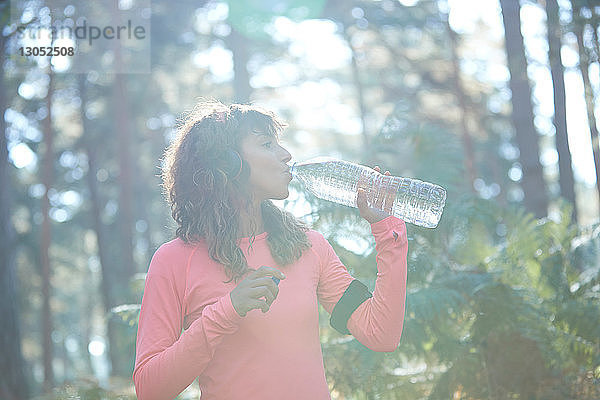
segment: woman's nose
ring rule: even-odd
[[[290,153],[282,146],[279,147],[281,147],[283,156],[282,159],[283,162],[286,163],[290,161],[292,157]]]

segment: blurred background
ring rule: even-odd
[[[2,34],[0,38],[0,141],[0,399],[134,399],[132,382],[137,318],[148,262],[159,245],[173,238],[175,226],[160,188],[161,156],[182,117],[201,98],[232,102],[251,102],[275,111],[290,124],[281,140],[297,161],[323,154],[389,170],[394,174],[438,183],[448,190],[447,205],[438,228],[432,230],[409,225],[409,268],[407,310],[402,341],[395,353],[373,353],[351,337],[343,337],[330,328],[327,314],[321,309],[321,340],[332,399],[600,399],[600,208],[599,195],[600,153],[597,122],[600,115],[600,4],[594,0],[305,0],[198,1],[134,0],[86,2],[14,0],[0,2]],[[292,181],[290,198],[277,203],[326,235],[350,271],[373,289],[376,270],[374,246],[369,227],[356,210],[316,199]],[[87,6],[88,25],[132,19],[144,29],[144,39],[117,48],[66,37],[34,40],[23,33],[32,29],[47,33],[53,26],[79,26],[78,13]],[[27,55],[27,47],[46,46],[73,47],[86,57]],[[190,387],[179,398],[198,398],[198,385]]]

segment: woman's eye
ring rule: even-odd
[[[267,148],[271,148],[272,142],[270,141],[263,144],[263,146]]]

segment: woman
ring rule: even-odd
[[[290,214],[279,209],[269,199],[286,199],[291,178],[288,163],[292,156],[279,144],[278,137],[284,126],[274,114],[254,106],[234,104],[229,106],[214,102],[202,104],[190,115],[166,153],[163,172],[164,187],[177,225],[176,239],[162,245],[153,256],[147,276],[139,321],[134,379],[139,400],[174,398],[198,377],[202,399],[331,399],[324,373],[318,326],[318,302],[332,315],[331,324],[341,332],[351,334],[374,351],[394,352],[400,340],[404,315],[407,243],[404,221],[368,207],[364,191],[360,191],[357,199],[360,213],[371,225],[376,244],[378,273],[374,294],[350,275],[322,235],[307,228]]]

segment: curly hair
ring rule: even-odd
[[[237,280],[248,271],[247,261],[238,244],[239,236],[240,211],[248,208],[252,200],[248,189],[249,165],[242,160],[242,169],[235,178],[231,178],[226,161],[228,152],[239,151],[241,140],[247,135],[257,131],[278,138],[285,125],[273,113],[253,105],[233,104],[228,106],[216,101],[199,103],[186,117],[179,127],[175,138],[164,153],[162,174],[163,188],[171,209],[172,216],[178,225],[176,236],[188,244],[202,240],[206,242],[210,257],[224,266],[228,278]],[[264,227],[268,234],[268,244],[274,260],[281,266],[288,265],[300,258],[303,251],[311,246],[306,233],[308,228],[291,214],[278,208],[269,200],[263,200],[261,206]],[[257,233],[256,226],[252,224],[251,246]]]

